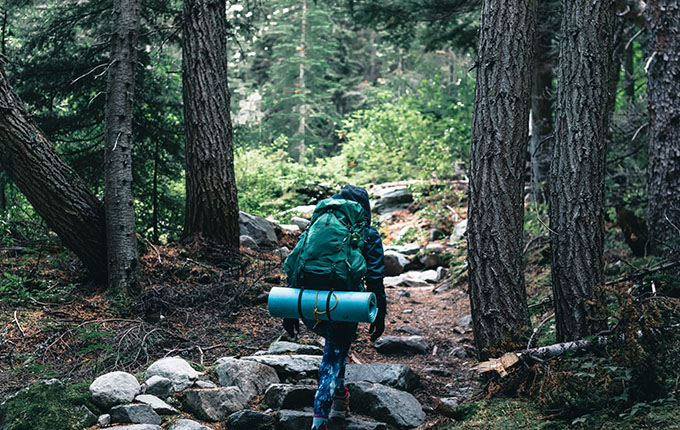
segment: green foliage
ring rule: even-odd
[[[72,284],[62,285],[58,283],[32,279],[12,273],[6,272],[0,273],[0,302],[12,306],[17,306],[17,305],[29,307],[38,305],[42,305],[46,302],[58,303],[66,301],[70,298],[70,294],[76,287]]]
[[[80,430],[95,423],[83,421],[84,411],[78,408],[85,407],[95,414],[99,413],[98,408],[90,402],[89,383],[82,383],[66,386],[58,382],[39,382],[9,398],[0,409],[0,423],[8,430],[34,430],[39,429],[62,430]]]

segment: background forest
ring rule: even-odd
[[[287,223],[294,214],[286,210],[315,203],[348,183],[369,187],[389,183],[411,183],[417,201],[408,209],[412,230],[397,237],[388,219],[377,222],[385,243],[427,242],[429,226],[450,234],[469,206],[468,242],[445,256],[453,285],[470,295],[477,358],[481,361],[511,351],[581,339],[597,345],[584,357],[575,353],[555,361],[533,357],[507,378],[485,375],[481,396],[456,408],[431,410],[427,425],[439,428],[513,428],[521,425],[549,427],[652,428],[680,417],[678,405],[679,291],[680,208],[671,184],[668,198],[647,192],[660,170],[672,177],[680,166],[676,112],[680,109],[676,84],[654,93],[668,79],[654,75],[654,60],[668,63],[668,76],[678,76],[678,41],[664,54],[654,42],[661,29],[680,39],[678,1],[619,1],[602,24],[612,42],[601,51],[606,63],[586,86],[575,82],[570,88],[600,88],[603,95],[595,104],[578,122],[563,102],[569,98],[559,80],[569,74],[568,42],[578,43],[570,18],[580,12],[568,2],[538,0],[531,29],[532,52],[512,44],[511,29],[521,27],[521,2],[494,7],[491,1],[440,0],[228,0],[225,7],[226,21],[212,29],[220,38],[226,32],[226,75],[212,73],[229,89],[221,106],[187,98],[186,87],[205,85],[205,76],[190,74],[208,63],[193,62],[188,52],[204,52],[206,33],[189,39],[187,30],[203,23],[186,18],[202,1],[135,1],[139,12],[130,65],[134,78],[120,91],[131,112],[111,115],[112,73],[125,61],[111,61],[117,33],[124,40],[119,1],[5,0],[0,11],[3,94],[17,93],[27,114],[96,200],[105,201],[110,182],[111,145],[131,146],[125,165],[134,204],[131,240],[139,259],[139,280],[125,280],[125,270],[109,268],[109,287],[83,257],[43,218],[10,175],[12,158],[0,153],[0,225],[0,305],[3,322],[23,338],[23,324],[36,324],[39,336],[22,348],[6,329],[0,336],[4,397],[35,380],[53,375],[80,383],[112,368],[139,371],[144,364],[170,350],[196,354],[186,330],[154,332],[161,305],[174,302],[176,312],[222,306],[221,314],[195,323],[207,327],[219,319],[231,324],[205,337],[222,336],[226,351],[238,356],[248,341],[235,323],[238,306],[254,306],[279,261],[277,254],[259,253],[213,239],[205,228],[213,218],[192,199],[190,166],[201,156],[190,141],[224,135],[238,200],[227,198],[234,223],[239,211]],[[582,274],[566,270],[578,256],[591,260],[581,320],[565,318],[558,295]],[[516,89],[486,73],[509,58],[527,59],[524,87],[526,106],[513,105],[503,114],[501,101]],[[573,145],[590,154],[600,151],[593,174],[578,176],[574,165],[559,164],[583,155],[568,152],[566,122],[580,124],[573,133],[588,142],[590,120],[600,126],[593,139],[601,146]],[[18,322],[16,309],[32,312],[65,303],[84,319],[80,325],[46,322],[36,315],[31,323]],[[516,169],[503,189],[474,181],[490,171],[502,176],[503,166],[484,167],[491,154],[503,151]],[[498,304],[509,317],[490,328],[475,309]],[[559,249],[574,236],[601,242],[562,258]],[[668,142],[669,165],[648,169],[655,142]],[[577,184],[597,182],[584,199],[569,199],[569,174]],[[69,364],[46,352],[54,343],[71,338]],[[660,235],[657,214],[649,233],[646,224],[651,208],[665,205],[668,222]],[[509,230],[496,231],[486,213],[518,216]],[[593,221],[570,236],[556,233],[570,228],[569,212]],[[137,320],[134,328],[103,329],[98,318]],[[498,236],[509,237],[507,254],[493,254],[484,242]],[[667,112],[674,129],[660,139],[654,124],[660,112]],[[110,131],[114,120],[129,118],[131,133]],[[201,110],[217,114],[218,130],[201,121]],[[500,262],[489,271],[509,272],[507,280],[482,273],[491,260]],[[602,336],[624,340],[613,349],[602,346]],[[510,305],[483,298],[487,287]],[[71,401],[78,405],[83,387],[75,387]],[[662,244],[648,248],[650,234]],[[665,19],[649,10],[671,11]],[[266,335],[247,332],[253,342]],[[22,180],[40,187],[37,177]],[[665,91],[669,99],[652,98]]]

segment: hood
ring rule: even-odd
[[[339,193],[332,196],[332,198],[350,200],[358,202],[364,210],[365,216],[369,226],[371,222],[371,211],[368,192],[363,188],[358,186],[350,185],[345,185]]]

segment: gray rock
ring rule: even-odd
[[[306,229],[310,221],[310,220],[300,217],[294,217],[290,219],[291,224],[297,225],[303,232]]]
[[[401,325],[397,327],[396,326],[395,331],[405,333],[411,335],[421,335],[423,331],[419,328],[408,325]]]
[[[313,406],[313,402],[317,387],[313,385],[274,384],[269,387],[265,393],[263,403],[268,407],[276,410],[283,409],[300,409],[304,407]]]
[[[274,253],[276,255],[282,260],[285,260],[290,253],[290,251],[287,247],[283,246],[275,250]]]
[[[449,290],[452,286],[451,282],[447,281],[442,283],[435,288],[433,290],[433,294],[440,294],[445,292]]]
[[[135,401],[151,406],[156,413],[160,415],[171,415],[179,413],[178,410],[173,407],[157,397],[153,395],[144,394],[142,395],[138,395],[135,399]]]
[[[172,382],[174,390],[177,392],[181,391],[192,386],[194,382],[198,379],[200,373],[192,368],[187,361],[179,357],[166,357],[155,362],[148,368],[145,374],[145,380],[149,380],[152,376],[160,376],[168,379]]]
[[[407,298],[411,296],[411,295],[408,291],[401,289],[402,290],[398,290],[397,293],[399,297],[407,297]]]
[[[421,370],[425,373],[429,373],[437,376],[448,377],[452,376],[452,372],[447,369],[438,367],[426,367]]]
[[[213,430],[208,427],[201,424],[195,421],[187,419],[183,419],[169,425],[167,430]]]
[[[448,269],[442,266],[441,266],[436,269],[437,277],[437,281],[439,281],[445,278],[448,274]]]
[[[215,369],[220,385],[225,386],[238,386],[245,396],[247,401],[258,395],[263,394],[269,385],[279,383],[280,380],[275,369],[267,365],[248,360],[241,360],[233,358],[223,358]]]
[[[240,246],[242,246],[246,248],[251,249],[257,250],[259,248],[257,242],[251,236],[245,235],[240,235],[239,239],[240,241]]]
[[[299,343],[284,341],[278,341],[272,343],[269,347],[267,353],[270,354],[280,355],[281,354],[298,354],[321,355],[323,354],[323,349],[315,345],[299,344]]]
[[[442,266],[442,260],[440,254],[436,253],[429,253],[420,257],[420,261],[426,269],[435,269],[440,266]]]
[[[242,360],[249,360],[258,362],[273,367],[282,379],[286,376],[305,374],[305,376],[312,376],[317,374],[321,363],[322,357],[313,355],[304,355],[271,355],[251,356],[243,357]]]
[[[414,271],[409,271],[398,276],[388,277],[386,276],[383,280],[385,286],[388,287],[424,287],[430,285],[428,281],[421,279],[420,272]]]
[[[231,430],[274,430],[275,426],[276,420],[273,416],[263,413],[251,410],[243,410],[230,415],[227,419],[227,428]]]
[[[89,427],[97,423],[97,417],[90,409],[83,405],[79,405],[81,406],[76,407],[76,413],[81,416],[80,423],[81,427]]]
[[[110,413],[112,422],[117,423],[149,424],[161,425],[161,418],[153,409],[149,404],[132,404],[130,405],[119,405],[111,409]]]
[[[419,384],[419,377],[409,366],[402,364],[388,364],[378,363],[374,364],[347,364],[345,378],[346,383],[359,382],[364,382],[377,383],[408,391],[413,391]]]
[[[428,236],[429,241],[435,241],[444,238],[445,236],[444,232],[439,229],[435,228],[431,228],[429,232],[429,238]]]
[[[410,262],[404,255],[400,253],[395,251],[387,250],[384,254],[384,265],[385,263],[384,274],[386,276],[398,276],[404,271],[404,267]]]
[[[271,222],[261,217],[248,214],[244,212],[239,212],[239,220],[240,234],[249,236],[256,242],[259,247],[272,248],[276,246],[278,242],[274,227]]]
[[[133,424],[135,425],[131,425],[117,426],[109,427],[105,430],[163,430],[161,426],[160,425],[148,424]]]
[[[298,225],[294,224],[279,224],[279,227],[286,232],[291,233],[296,233],[301,231],[301,229]]]
[[[419,244],[413,243],[412,244],[398,245],[385,245],[385,252],[389,251],[393,251],[405,255],[415,255],[420,251],[421,247]]]
[[[456,225],[449,239],[449,244],[453,245],[457,242],[464,240],[467,230],[467,224],[468,220],[466,219],[456,224]]]
[[[377,351],[383,354],[424,354],[428,352],[429,346],[426,340],[421,336],[409,336],[405,337],[395,336],[381,336],[375,343],[375,347]]]
[[[295,213],[307,218],[311,218],[316,205],[302,205],[283,211],[278,214],[280,217],[284,217],[290,214]]]
[[[221,421],[225,420],[228,416],[244,408],[248,400],[237,386],[229,387],[199,390],[188,390],[183,393],[181,399],[183,404],[187,411],[194,414],[200,419],[213,422]]]
[[[394,212],[394,211],[407,208],[413,201],[413,193],[405,187],[393,187],[380,190],[376,190],[375,193],[378,197],[373,206],[373,209],[379,214],[384,214]]]
[[[217,388],[216,384],[210,381],[197,380],[194,384],[195,387],[200,388],[206,389],[213,388]]]
[[[152,395],[162,399],[164,399],[173,394],[173,385],[172,381],[166,378],[161,376],[155,375],[146,380],[143,384],[143,389],[142,391],[146,394]]]
[[[348,384],[351,397],[352,410],[358,413],[367,415],[384,422],[401,427],[417,427],[424,423],[425,419],[425,414],[420,403],[409,393],[379,384],[373,384],[366,382]]]
[[[111,417],[110,414],[103,414],[99,416],[97,420],[97,424],[101,427],[104,427],[110,425],[111,421]]]
[[[461,347],[455,347],[450,351],[449,355],[460,359],[465,359],[470,357],[468,353],[465,348]]]
[[[468,314],[461,317],[456,321],[456,325],[465,328],[471,328],[472,326],[472,315]]]
[[[429,283],[433,283],[438,281],[439,280],[439,276],[437,270],[424,270],[426,271],[418,272],[410,272],[414,278],[418,279],[419,281],[423,281]]]
[[[290,410],[281,410],[279,413],[278,430],[297,430],[306,429],[311,428],[313,411],[309,410],[304,411]],[[380,422],[365,420],[350,416],[342,425],[342,430],[387,430],[386,424]],[[339,428],[332,425],[328,425],[330,429]]]
[[[140,385],[135,377],[129,373],[117,371],[102,375],[95,379],[89,388],[91,397],[94,403],[103,408],[108,409],[116,405],[131,402],[140,391]]]

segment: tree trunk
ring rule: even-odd
[[[134,199],[132,193],[132,121],[134,98],[137,45],[140,21],[140,0],[114,0],[113,9],[113,22],[111,40],[111,54],[108,74],[105,121],[105,203],[108,261],[108,287],[131,293],[137,292],[137,269],[138,257],[134,210]]]
[[[601,288],[603,284],[604,188],[606,141],[608,133],[612,51],[612,37],[614,22],[613,2],[606,0],[564,0],[563,5],[564,10],[558,74],[558,104],[555,124],[556,138],[551,167],[551,205],[550,209],[553,289],[556,311],[557,336],[558,342],[579,339],[598,331],[605,323],[597,311],[601,303]]]
[[[298,136],[300,140],[295,151],[296,153],[298,162],[303,162],[306,145],[304,135],[306,130],[307,112],[308,108],[306,104],[306,98],[305,67],[306,45],[307,19],[307,4],[306,0],[302,0],[301,23],[300,52],[299,79],[299,89],[301,96],[302,103],[299,107],[299,115]]]
[[[522,260],[523,205],[524,172],[527,143],[536,1],[510,0],[506,2],[485,0],[483,4],[471,148],[471,169],[468,235],[468,259],[470,275],[470,297],[475,338],[480,357],[485,358],[505,348],[514,348],[506,342],[529,324]]]
[[[185,0],[182,47],[183,75],[183,95],[185,118],[186,150],[186,215],[183,235],[185,239],[198,235],[210,241],[224,246],[236,255],[239,249],[239,233],[237,192],[235,182],[230,111],[230,97],[227,81],[226,41],[227,27],[225,2],[213,0]]]
[[[657,253],[668,256],[680,256],[680,64],[680,0],[649,0],[647,4],[646,14],[649,32],[648,39],[649,43],[648,82],[647,87],[650,122],[649,160],[648,171],[648,211],[650,243]]]
[[[10,86],[5,74],[4,69],[0,66],[0,163],[5,169],[9,177],[19,188],[50,228],[56,232],[65,246],[72,250],[83,262],[92,276],[99,280],[106,279],[107,268],[106,249],[105,218],[103,205],[84,185],[73,170],[60,160],[50,143],[39,128],[32,122],[21,101]]]
[[[153,241],[157,243],[159,239],[159,233],[158,228],[159,218],[158,183],[159,157],[160,159],[159,139],[156,139],[155,143],[154,158],[154,169],[153,176],[152,197],[152,237]]]

